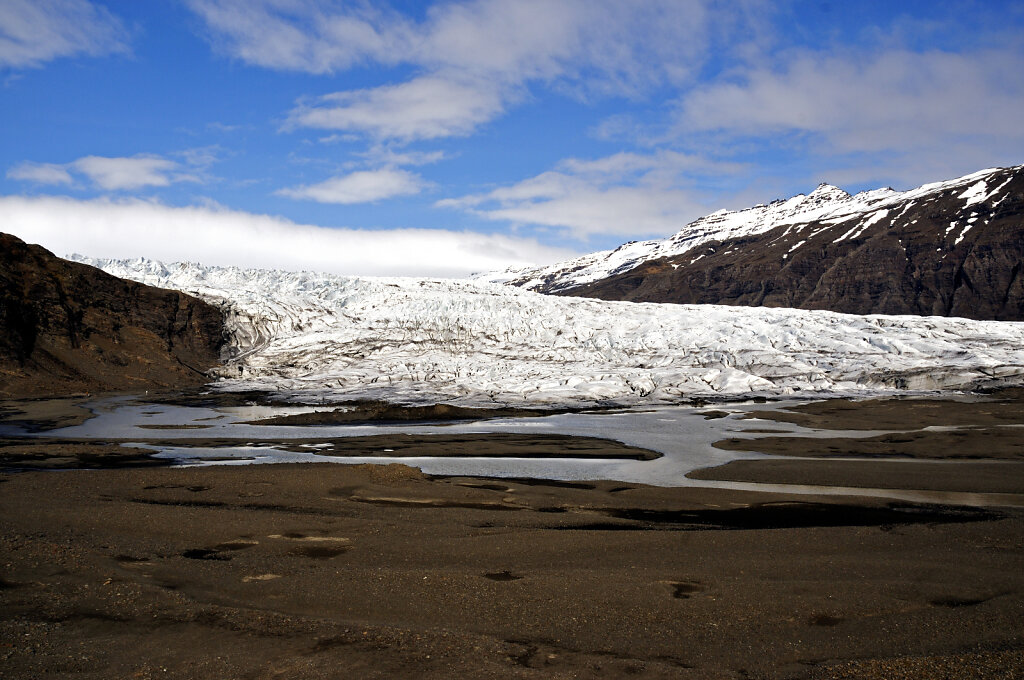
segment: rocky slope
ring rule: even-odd
[[[506,282],[544,292],[616,300],[828,309],[840,312],[956,316],[979,319],[1024,321],[1024,166],[989,170],[904,192],[881,189],[852,196],[833,186],[821,185],[813,193],[738,212],[722,212],[697,220],[667,240],[636,243],[539,270],[506,274]]]
[[[205,371],[220,363],[220,350],[224,341],[222,311],[185,293],[160,289],[112,276],[90,266],[61,259],[39,246],[27,244],[12,235],[0,234],[0,397],[22,397],[66,394],[85,391],[134,390],[207,383]]]

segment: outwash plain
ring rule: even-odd
[[[693,474],[703,479],[873,488],[979,492],[980,504],[907,502],[874,496],[749,491],[714,487],[657,487],[611,481],[431,477],[408,465],[297,464],[179,467],[111,442],[66,442],[43,431],[38,444],[7,436],[0,443],[4,471],[0,476],[0,665],[4,677],[103,678],[449,677],[512,678],[1010,678],[1024,675],[1024,484],[1021,437],[1004,434],[1024,425],[1022,392],[1009,390],[964,401],[937,399],[833,400],[759,414],[749,429],[771,429],[772,419],[837,430],[900,429],[901,435],[820,438],[778,437],[721,441],[718,447],[767,449],[781,457],[739,461]],[[5,401],[3,419],[42,428],[88,421],[89,413],[73,400]],[[462,442],[478,455],[507,455],[507,437],[481,434]],[[409,437],[409,454],[448,455],[429,437]],[[650,454],[610,442],[602,456]],[[540,439],[532,445],[558,454],[559,443]]]

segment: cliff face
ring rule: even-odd
[[[988,195],[958,186],[841,219],[810,220],[805,223],[782,226],[760,234],[704,244],[681,255],[647,261],[628,271],[558,293],[611,300],[717,304],[821,309],[860,314],[913,314],[1024,321],[1024,167],[1004,169],[988,177],[986,186],[1000,187]]]
[[[132,390],[179,387],[207,382],[206,370],[220,363],[220,349],[224,341],[222,311],[185,293],[160,289],[117,278],[89,266],[60,259],[39,246],[30,245],[13,236],[0,233],[0,396],[17,397],[56,395],[87,391]]]

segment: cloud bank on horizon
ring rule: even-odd
[[[0,0],[0,77],[3,81],[0,227],[63,254],[174,259],[362,274],[458,275],[513,265],[539,264],[638,238],[666,236],[700,215],[808,191],[823,180],[854,191],[889,184],[900,189],[993,166],[1024,163],[1024,30],[1024,7],[1012,0],[882,3],[673,0],[450,0],[425,3],[327,0],[184,0],[166,3],[123,3],[106,0]]]
[[[217,205],[173,207],[150,201],[129,198],[84,200],[58,196],[22,197],[0,196],[0,208],[5,230],[61,254],[89,254],[101,243],[105,258],[132,259],[143,256],[168,262],[199,262],[212,265],[291,270],[307,270],[357,276],[406,275],[412,262],[419,277],[457,278],[472,273],[568,257],[573,253],[531,241],[497,234],[424,229],[365,230],[298,224],[280,217],[231,210]]]

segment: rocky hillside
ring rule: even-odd
[[[222,311],[192,296],[120,279],[90,266],[61,259],[39,246],[30,245],[13,236],[0,233],[0,397],[25,397],[112,390],[138,390],[206,383],[205,371],[219,363],[223,336]]]
[[[620,249],[509,277],[507,282],[545,292],[617,300],[829,309],[838,312],[959,316],[976,319],[1024,320],[1024,166],[990,170],[904,192],[881,189],[852,196],[833,186],[821,185],[813,193],[738,212],[721,212],[698,220],[669,239],[624,245]]]

